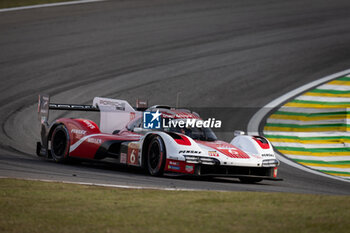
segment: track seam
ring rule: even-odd
[[[8,8],[0,9],[0,13],[2,12],[6,12],[22,10],[26,10],[40,8],[49,7],[62,6],[69,5],[73,5],[87,3],[100,2],[105,1],[107,0],[76,0],[78,1],[60,2],[54,3],[40,4],[27,6],[17,7]]]

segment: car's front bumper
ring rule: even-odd
[[[277,173],[278,167],[258,167],[236,166],[214,165],[209,165],[200,163],[194,164],[183,161],[169,160],[167,159],[165,170],[167,172],[174,173],[178,173],[191,175],[198,176],[225,177],[246,178],[257,178],[271,180],[283,180],[278,178],[277,177]]]

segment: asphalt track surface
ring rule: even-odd
[[[149,99],[150,103],[175,105],[177,92],[181,92],[181,105],[200,107],[247,107],[258,108],[289,91],[327,75],[350,68],[350,2],[346,0],[323,1],[319,0],[284,1],[272,0],[267,1],[237,0],[168,0],[126,1],[113,0],[104,2],[7,12],[0,13],[0,176],[154,187],[186,188],[194,189],[312,193],[350,195],[350,184],[311,174],[284,164],[280,165],[279,176],[285,180],[281,182],[264,181],[254,185],[242,184],[234,179],[153,178],[136,169],[131,172],[125,168],[102,164],[61,165],[35,157],[35,142],[40,138],[36,112],[37,94],[43,92],[50,94],[54,102],[79,103],[90,103],[95,95],[125,99],[133,103],[137,97]],[[242,114],[238,112],[233,114],[234,123],[237,129],[246,129],[249,120],[253,114]],[[61,112],[53,114],[51,119],[65,114]],[[229,139],[228,134],[221,134],[222,138]]]

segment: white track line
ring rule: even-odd
[[[83,185],[94,186],[104,187],[117,188],[128,189],[149,190],[154,190],[175,191],[212,191],[210,190],[200,189],[196,189],[176,188],[166,188],[151,186],[152,187],[142,186],[121,185],[109,184],[94,183],[84,182],[64,181],[54,180],[42,179],[22,178],[18,178],[10,177],[0,176],[0,179],[14,179],[32,181],[37,181],[54,183],[73,184]],[[220,190],[216,190],[214,191],[219,191],[221,192]],[[222,192],[226,192],[227,191],[222,191]]]
[[[107,1],[105,0],[75,0],[77,1],[61,2],[54,3],[42,4],[34,5],[18,7],[8,8],[0,9],[0,13],[3,12],[15,11],[22,10],[33,9],[37,8],[50,7],[60,6],[67,5],[71,5],[87,3],[98,2],[103,1]]]
[[[270,110],[279,106],[286,101],[314,87],[331,80],[350,73],[350,69],[348,69],[343,71],[327,76],[309,83],[291,91],[272,101],[259,110],[250,120],[248,124],[247,130],[248,134],[253,135],[260,135],[259,128],[260,124],[264,118],[270,111]],[[288,164],[288,165],[310,173],[330,178],[346,182],[350,182],[350,180],[345,180],[341,178],[323,173],[304,166],[294,162],[284,157],[284,156],[277,152],[277,158],[284,163]]]

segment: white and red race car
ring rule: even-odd
[[[50,103],[49,96],[40,94],[38,108],[39,117],[41,124],[41,142],[37,142],[37,155],[45,157],[60,162],[68,161],[72,158],[76,158],[92,160],[106,160],[121,164],[146,168],[152,176],[160,176],[166,173],[174,173],[198,176],[235,177],[246,183],[255,183],[264,179],[271,180],[282,180],[277,178],[277,169],[279,162],[276,158],[271,144],[266,138],[258,136],[249,136],[240,131],[235,132],[235,136],[230,143],[218,140],[212,130],[208,127],[196,127],[203,121],[198,114],[185,109],[177,109],[164,106],[154,106],[150,107],[142,106],[135,109],[127,101],[107,98],[95,97],[92,105],[58,104]],[[99,126],[93,121],[86,119],[60,118],[49,124],[48,119],[50,109],[55,110],[96,111],[100,112],[100,121]],[[145,127],[144,117],[146,113],[153,113],[153,120],[159,117],[164,119],[168,126],[155,129],[149,129]],[[192,122],[186,124],[187,120]]]

